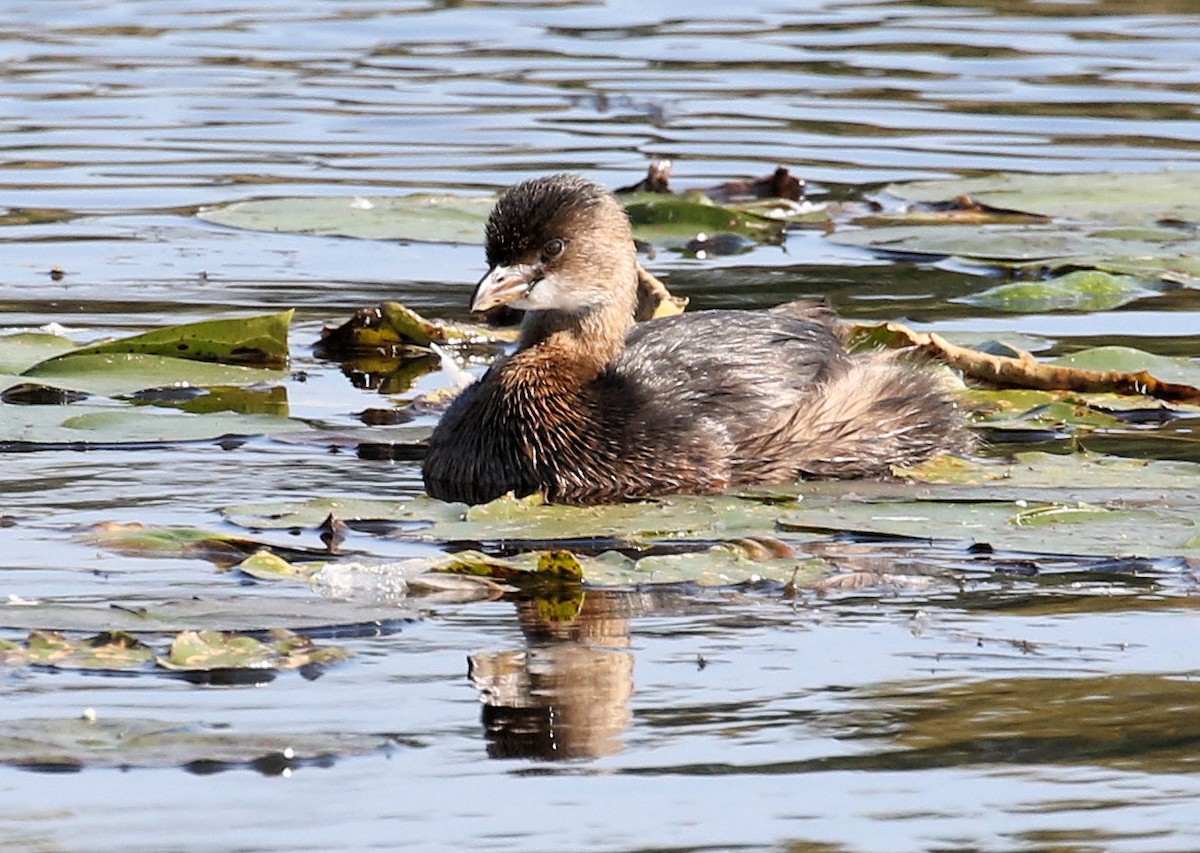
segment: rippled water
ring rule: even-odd
[[[321,324],[390,297],[435,315],[458,315],[483,262],[478,247],[410,245],[227,230],[193,218],[200,206],[262,196],[493,190],[531,174],[571,168],[615,187],[635,181],[652,157],[674,158],[677,186],[703,186],[787,166],[810,181],[814,198],[855,198],[884,181],[1001,170],[1059,172],[1200,168],[1200,15],[1191,0],[1137,3],[956,0],[913,2],[592,3],[226,2],[208,0],[7,0],[0,13],[0,327],[63,323],[84,336],[295,305],[294,362],[310,379],[286,384],[292,414],[348,425],[379,400],[309,353]],[[200,687],[183,680],[0,669],[1,720],[69,719],[92,707],[103,720],[146,718],[234,732],[389,734],[391,752],[344,758],[281,775],[249,769],[100,768],[67,775],[0,769],[0,842],[13,850],[658,849],[1188,851],[1200,846],[1195,582],[1186,572],[1141,578],[1080,574],[1041,584],[976,578],[964,561],[962,587],[853,592],[795,601],[753,590],[590,593],[577,636],[558,636],[518,603],[447,605],[390,633],[345,641],[359,656],[310,682],[291,672],[257,687]],[[236,583],[195,560],[120,557],[70,539],[71,526],[106,519],[217,525],[216,507],[243,501],[416,494],[417,467],[262,440],[229,451],[205,444],[150,450],[6,454],[2,464],[4,592],[22,597],[195,596]],[[1066,347],[1120,338],[1159,352],[1194,354],[1200,304],[1189,290],[1108,312],[1048,317],[995,317],[944,300],[989,283],[954,271],[887,263],[796,231],[784,245],[708,262],[663,255],[650,265],[697,306],[764,307],[796,296],[826,294],[850,318],[907,317],[934,327],[1034,333]],[[521,708],[479,701],[517,683],[531,691]],[[876,558],[919,567],[930,552],[896,547]]]

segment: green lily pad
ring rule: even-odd
[[[886,191],[900,198],[929,203],[942,202],[964,196],[991,207],[1073,220],[1142,226],[1161,221],[1200,223],[1200,171],[1173,171],[1146,173],[1103,173],[1048,175],[1007,173],[976,178],[911,182],[887,186]]]
[[[381,240],[398,240],[482,244],[484,224],[496,200],[494,196],[462,196],[447,194],[413,194],[404,196],[292,197],[249,200],[201,210],[197,215],[201,219],[215,224],[253,230]]]
[[[467,512],[467,505],[446,503],[423,497],[418,497],[408,500],[382,500],[343,498],[319,498],[297,503],[272,503],[235,505],[222,508],[221,512],[226,521],[250,529],[271,529],[314,528],[332,515],[344,522],[360,521],[432,522],[461,520]]]
[[[776,241],[781,238],[785,225],[782,221],[715,204],[707,200],[694,200],[677,196],[654,194],[644,194],[624,201],[636,238],[660,245],[681,245],[695,238],[698,233],[733,233],[761,241]]]
[[[1058,358],[1050,362],[1056,365],[1082,369],[1136,373],[1144,371],[1162,381],[1184,384],[1200,387],[1200,363],[1188,358],[1155,355],[1135,348],[1116,346],[1104,346],[1087,349]]]
[[[1115,275],[1097,270],[1080,270],[1047,280],[1003,284],[978,293],[956,298],[953,301],[1015,313],[1042,313],[1061,310],[1078,311],[1106,311],[1160,292],[1161,288],[1150,287],[1140,279],[1125,275]]]
[[[279,313],[254,317],[211,320],[157,329],[134,336],[80,348],[71,353],[58,356],[54,360],[94,355],[127,354],[145,354],[234,365],[248,365],[279,368],[286,365],[288,358],[288,332],[294,311],[288,310]]]
[[[1200,256],[1194,245],[1186,246],[1192,253],[1172,252],[1168,245],[1141,255],[1122,253],[1118,254],[1096,255],[1085,253],[1070,257],[1041,259],[1029,265],[1014,265],[1017,270],[1024,270],[1039,275],[1045,272],[1062,272],[1081,269],[1094,269],[1117,275],[1131,275],[1143,280],[1156,278],[1188,287],[1200,287]]]
[[[278,371],[197,361],[154,354],[135,353],[79,354],[73,352],[41,363],[8,380],[4,388],[23,383],[34,383],[46,386],[112,397],[152,388],[177,387],[241,386],[279,383],[288,375]]]
[[[279,580],[299,580],[308,582],[324,563],[294,564],[267,550],[259,550],[232,568],[260,580],[274,581]]]
[[[591,507],[575,507],[545,504],[536,498],[513,499],[506,497],[470,508],[458,519],[437,520],[432,526],[413,532],[415,538],[448,542],[463,541],[546,541],[585,538],[646,542],[668,539],[683,540],[723,540],[758,533],[772,525],[779,509],[759,502],[731,497],[703,497],[679,495],[648,502]]]
[[[174,410],[145,407],[97,406],[76,403],[69,406],[23,406],[0,403],[0,443],[26,444],[40,446],[73,446],[139,444],[155,444],[206,440],[237,436],[251,436],[303,432],[312,429],[304,423],[276,416],[222,412],[207,414],[191,414]]]
[[[15,629],[72,632],[122,631],[134,634],[172,634],[187,630],[211,630],[224,632],[255,631],[283,628],[299,631],[313,631],[346,626],[364,625],[377,629],[382,624],[396,623],[416,618],[417,612],[391,604],[381,605],[351,601],[334,601],[314,596],[306,591],[302,597],[266,596],[248,596],[240,589],[224,595],[165,600],[157,598],[91,601],[49,599],[0,607],[0,627]]]
[[[32,631],[28,639],[24,651],[24,661],[36,665],[67,669],[102,670],[134,670],[143,668],[154,660],[154,652],[147,644],[127,633],[118,631],[104,632],[82,640],[73,640],[58,632]]]
[[[289,731],[285,733],[239,733],[226,726],[211,727],[129,717],[97,718],[90,714],[83,718],[67,719],[20,718],[0,722],[0,764],[33,769],[55,769],[89,767],[144,767],[203,766],[208,771],[227,767],[254,766],[279,773],[288,767],[340,756],[361,755],[384,751],[396,745],[390,737],[342,732],[310,733]]]
[[[1097,232],[1071,224],[1021,226],[978,226],[956,225],[900,226],[836,231],[827,237],[831,242],[870,249],[891,254],[957,257],[994,264],[1040,262],[1054,258],[1058,263],[1075,258],[1082,267],[1084,258],[1139,257],[1148,275],[1161,270],[1171,270],[1181,256],[1200,257],[1200,241],[1194,240],[1156,242],[1143,240],[1122,240],[1105,231]]]
[[[20,333],[0,336],[0,374],[18,374],[41,362],[63,353],[77,349],[78,345],[64,337],[45,333]]]
[[[185,672],[208,672],[217,670],[266,669],[290,669],[311,665],[325,665],[352,655],[349,650],[336,647],[319,648],[309,640],[291,632],[279,630],[273,631],[271,642],[262,642],[252,637],[209,630],[199,631],[185,631],[176,636],[167,655],[156,658],[158,665],[169,670]]]
[[[482,244],[485,221],[495,203],[495,197],[417,194],[393,197],[382,196],[279,198],[250,200],[202,210],[197,216],[215,224],[254,230],[375,239]],[[649,242],[679,245],[695,237],[697,233],[733,232],[760,240],[778,240],[788,222],[826,221],[829,216],[822,210],[804,209],[798,212],[775,201],[774,205],[755,201],[744,206],[726,207],[715,204],[701,194],[682,196],[645,193],[623,197],[637,237]]]

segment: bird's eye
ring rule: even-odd
[[[562,254],[565,249],[565,242],[559,238],[555,238],[546,243],[542,251],[542,257],[544,261],[554,260]]]

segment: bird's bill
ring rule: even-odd
[[[477,312],[485,311],[491,308],[516,301],[528,293],[532,286],[533,270],[529,265],[517,264],[510,266],[495,266],[478,282],[472,298],[471,310]]]

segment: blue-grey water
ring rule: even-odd
[[[613,187],[634,182],[653,158],[672,158],[680,188],[766,174],[781,163],[810,182],[814,199],[857,198],[884,182],[995,171],[1084,172],[1200,169],[1200,9],[1192,2],[953,0],[716,3],[115,0],[4,0],[0,27],[0,328],[16,331],[58,322],[83,339],[180,322],[297,307],[292,368],[308,375],[286,383],[291,414],[349,428],[381,400],[310,354],[320,328],[363,306],[397,298],[433,316],[458,316],[482,266],[481,249],[229,230],[194,218],[197,208],[255,197],[493,191],[531,174],[574,169]],[[928,596],[909,590],[788,599],[748,590],[590,595],[583,638],[558,642],[510,602],[440,605],[389,633],[341,640],[357,657],[310,681],[291,671],[259,686],[199,686],[185,680],[0,666],[0,723],[73,720],[91,708],[101,721],[145,719],[231,734],[385,734],[394,748],[267,772],[104,763],[67,774],[0,767],[0,848],[16,850],[393,850],[1191,851],[1200,848],[1200,699],[1194,579],[1186,566],[1175,580],[1138,586],[1096,577],[1041,594],[993,583]],[[3,454],[0,468],[0,590],[10,602],[58,596],[92,600],[203,595],[238,583],[199,560],[124,556],[74,539],[74,526],[105,520],[221,526],[217,508],[239,502],[418,495],[416,463],[370,461],[324,448],[257,440],[231,450],[203,443],[137,450]],[[1062,344],[1135,336],[1147,348],[1187,353],[1200,325],[1195,297],[1084,315],[997,318],[945,300],[989,282],[951,271],[894,264],[794,231],[785,245],[703,262],[663,253],[649,265],[696,305],[759,308],[801,296],[827,295],[848,318],[907,318],[927,327],[1036,334]],[[480,687],[524,672],[543,701],[523,717],[480,702]],[[930,559],[885,551],[885,560]]]

